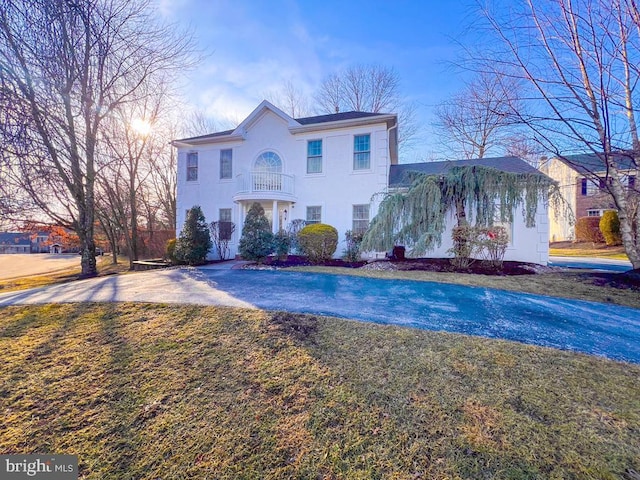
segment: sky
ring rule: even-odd
[[[158,0],[159,11],[166,20],[193,31],[199,48],[206,54],[200,65],[186,74],[185,97],[193,107],[203,111],[220,125],[220,129],[230,128],[229,121],[241,121],[271,92],[279,90],[287,81],[310,97],[325,77],[346,67],[357,64],[377,64],[392,68],[399,74],[402,94],[409,100],[416,103],[421,130],[416,146],[405,154],[405,161],[415,161],[432,156],[437,147],[432,130],[434,105],[443,101],[461,88],[461,73],[451,66],[461,54],[460,40],[473,14],[473,8],[464,2],[421,1],[333,0]]]

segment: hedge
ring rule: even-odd
[[[604,243],[604,238],[599,227],[600,217],[579,217],[575,226],[576,240],[581,242]]]

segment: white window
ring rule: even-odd
[[[232,149],[224,149],[220,151],[220,179],[232,179]]]
[[[354,136],[354,155],[353,170],[366,170],[370,169],[370,134],[364,135],[358,135]]]
[[[232,221],[232,208],[224,208],[219,210],[219,235],[221,240],[231,240],[232,232],[232,227],[231,229]]]
[[[307,224],[320,223],[321,223],[321,206],[308,206],[306,212],[306,220]]]
[[[187,181],[198,181],[198,152],[191,152],[187,154]]]
[[[307,174],[313,174],[322,173],[322,140],[310,140],[307,144]]]
[[[590,209],[588,210],[587,211],[587,216],[590,217],[601,217],[603,211],[599,209]]]
[[[357,234],[361,234],[365,233],[368,228],[369,224],[369,204],[363,204],[361,205],[353,205],[353,218],[352,233]]]
[[[591,180],[587,180],[587,187],[586,194],[589,196],[596,194],[599,190],[599,185],[597,185]]]

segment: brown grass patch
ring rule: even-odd
[[[229,308],[127,304],[84,304],[0,308],[0,411],[0,451],[7,453],[57,452],[79,455],[81,479],[174,478],[254,479],[307,478],[391,479],[564,478],[616,479],[640,469],[640,366],[509,342],[334,319]]]

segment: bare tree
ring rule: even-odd
[[[448,151],[461,152],[462,159],[483,158],[488,153],[502,150],[505,145],[505,140],[514,125],[514,117],[511,113],[513,108],[517,108],[517,83],[502,76],[485,73],[481,73],[468,82],[461,91],[448,100],[437,106],[435,112],[438,122],[436,126],[441,132],[442,142]]]
[[[183,117],[182,128],[185,131],[181,134],[187,137],[192,137],[210,134],[218,131],[219,129],[217,123],[202,110],[195,110]]]
[[[316,96],[316,103],[319,113],[334,113],[338,111],[357,111],[379,113],[388,113],[395,112],[403,101],[399,90],[400,80],[398,73],[393,69],[377,65],[354,65],[341,72],[330,75],[322,83]]]
[[[158,23],[147,0],[85,0],[81,2],[70,0],[0,0],[0,110],[4,110],[6,117],[0,124],[2,138],[11,138],[8,144],[9,154],[19,159],[19,164],[9,171],[9,181],[29,194],[34,203],[53,221],[73,229],[80,239],[82,258],[82,276],[92,276],[97,274],[94,245],[96,157],[104,122],[119,105],[136,103],[149,91],[140,87],[181,72],[188,63],[192,52],[190,35],[178,35],[172,27]]]
[[[567,153],[589,153],[599,160],[600,166],[590,166],[589,176],[597,183],[603,171],[606,177],[601,185],[611,196],[618,211],[622,241],[634,268],[640,268],[640,217],[633,198],[639,193],[631,191],[625,181],[628,171],[637,172],[640,153],[640,143],[636,118],[640,97],[638,87],[640,80],[640,13],[637,0],[529,0],[519,9],[510,3],[508,8],[499,5],[492,11],[484,10],[489,28],[498,41],[494,47],[485,42],[483,52],[475,58],[480,70],[491,72],[505,72],[513,78],[524,82],[528,88],[526,98],[530,108],[521,112],[519,120],[526,125],[540,144],[553,155],[571,161]]]
[[[350,111],[356,111],[378,113],[398,113],[398,124],[399,144],[400,148],[405,150],[410,147],[419,129],[416,112],[417,105],[405,100],[400,91],[400,77],[394,69],[378,65],[353,65],[340,72],[329,75],[321,84],[315,96],[316,113],[321,114],[326,114]]]
[[[280,90],[267,92],[265,94],[265,99],[289,115],[293,118],[302,118],[312,115],[312,110],[308,97],[290,81],[286,81],[282,86]]]
[[[229,244],[235,231],[235,223],[224,221],[212,221],[209,226],[211,234],[211,240],[213,244],[213,247],[220,260],[225,260],[229,257],[230,249]]]

